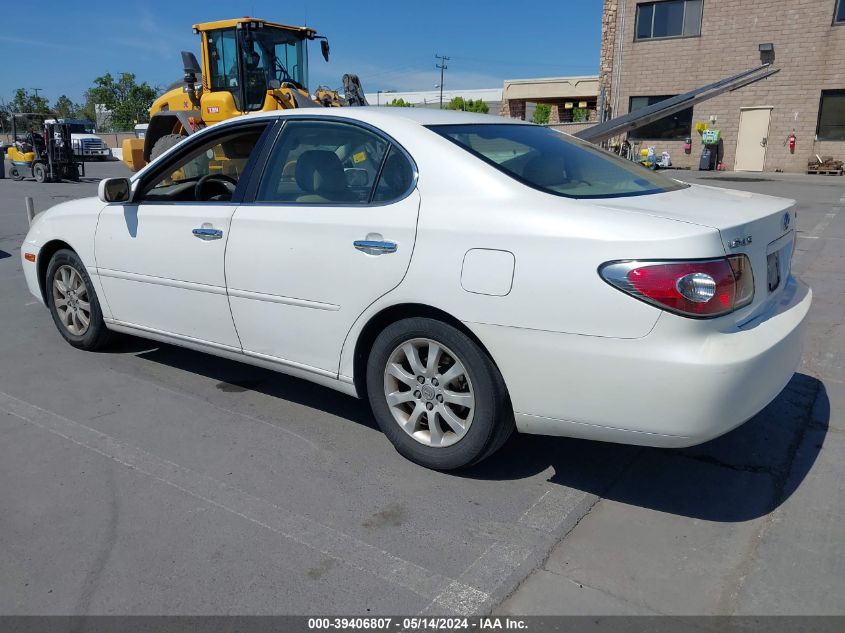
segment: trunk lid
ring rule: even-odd
[[[772,304],[783,290],[790,273],[797,214],[793,200],[740,191],[701,185],[692,185],[684,189],[653,195],[586,201],[602,207],[658,217],[709,227],[719,231],[726,255],[745,254],[750,260],[754,278],[755,293],[752,303],[729,316],[741,324],[756,318]],[[684,253],[678,253],[678,259],[684,258]]]

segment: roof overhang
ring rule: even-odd
[[[299,33],[303,37],[311,39],[316,35],[316,31],[309,27],[289,25],[267,21],[259,18],[249,17],[242,17],[242,18],[214,21],[196,24],[192,25],[194,30],[200,32],[228,28],[237,28],[238,24],[261,23],[264,27],[275,28]]]
[[[503,98],[507,100],[518,99],[533,101],[541,101],[545,99],[560,99],[597,98],[599,93],[599,76],[579,76],[577,77],[559,77],[513,80],[505,80]]]

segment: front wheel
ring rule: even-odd
[[[173,147],[184,139],[187,135],[175,134],[166,134],[157,139],[151,148],[150,157],[151,162]]]
[[[47,173],[46,164],[38,162],[32,165],[32,172],[35,179],[38,183],[45,183],[47,180]]]
[[[370,354],[367,372],[367,387],[370,404],[381,429],[402,455],[418,464],[437,470],[450,470],[477,463],[498,449],[510,435],[514,426],[513,415],[502,376],[490,358],[470,337],[451,325],[428,318],[408,318],[390,325],[377,337]]]
[[[104,323],[100,306],[90,278],[83,263],[75,252],[65,249],[56,252],[49,263],[45,280],[47,302],[55,324],[60,333],[70,345],[85,350],[92,351],[102,347],[109,341],[110,334]]]

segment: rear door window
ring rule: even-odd
[[[393,175],[397,167],[386,164],[390,174],[380,186],[379,179],[390,149],[390,142],[365,128],[337,121],[292,120],[286,123],[281,136],[272,152],[257,192],[256,202],[272,202],[302,204],[326,204],[357,205],[370,203],[374,198],[385,199],[402,183],[402,174]]]

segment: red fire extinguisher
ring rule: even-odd
[[[788,142],[789,150],[791,154],[794,154],[796,145],[796,137],[793,131],[788,138]]]

